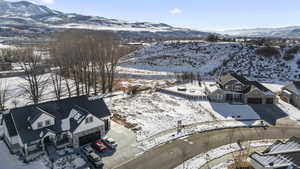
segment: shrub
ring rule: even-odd
[[[287,61],[292,60],[293,60],[295,56],[292,54],[287,54],[282,58]]]
[[[276,49],[278,48],[267,46],[266,47],[262,47],[255,50],[257,51],[255,51],[257,55],[266,56],[264,57],[269,57],[273,56],[278,57],[280,56],[280,52]]]
[[[293,46],[295,47],[289,48],[286,52],[286,54],[295,54],[299,52],[300,51],[300,47],[298,46]]]
[[[206,39],[206,40],[210,42],[215,42],[219,40],[217,39],[219,39],[217,35],[213,34],[209,34]]]

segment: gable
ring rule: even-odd
[[[48,114],[44,113],[42,113],[31,125],[32,129],[37,130],[35,129],[39,129],[39,128],[38,124],[41,123],[43,127],[40,128],[47,127],[53,125],[54,125],[55,121],[54,117]],[[48,121],[50,121],[50,124],[48,125],[45,123]]]
[[[256,97],[260,97],[265,96],[264,92],[263,92],[257,88],[256,87],[252,87],[250,91],[246,94],[247,96]]]
[[[78,133],[82,132],[98,127],[103,126],[105,125],[103,121],[92,114],[90,114],[86,116],[85,119],[84,118],[78,127],[77,127],[73,133]],[[86,123],[86,119],[88,118],[92,118],[93,120],[92,122]]]
[[[232,79],[224,83],[224,86],[229,85],[233,86],[238,85],[244,86],[241,82],[236,79]]]

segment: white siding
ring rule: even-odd
[[[7,129],[5,121],[3,121],[4,136],[5,136],[10,143],[10,144],[14,145],[15,144],[19,144],[22,148],[23,144],[19,136],[18,135],[16,136],[10,137],[8,131],[8,129]]]
[[[95,128],[103,126],[103,128],[105,124],[104,123],[104,122],[93,115],[91,114],[89,114],[82,122],[74,132],[75,134],[78,133],[89,130]],[[93,122],[87,123],[86,122],[86,118],[90,118],[88,117],[93,117]]]
[[[55,119],[51,116],[45,113],[43,113],[36,121],[35,120],[33,124],[32,122],[32,129],[34,130],[38,129],[38,123],[41,122],[43,123],[43,127],[47,127],[46,125],[46,121],[49,120],[50,120],[50,126],[55,124]]]

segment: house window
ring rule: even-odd
[[[43,123],[42,122],[38,122],[37,125],[38,128],[42,128],[43,127]]]
[[[86,123],[90,123],[93,122],[93,117],[87,117],[86,119]]]
[[[51,123],[50,120],[46,120],[45,124],[46,126],[50,126]]]

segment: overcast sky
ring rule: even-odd
[[[202,30],[214,30],[235,29],[244,28],[267,27],[276,27],[300,25],[300,0],[34,0],[51,8],[65,12],[72,12],[89,15],[103,16],[103,17],[127,20],[132,21],[139,21],[162,22],[175,26],[192,28]]]

